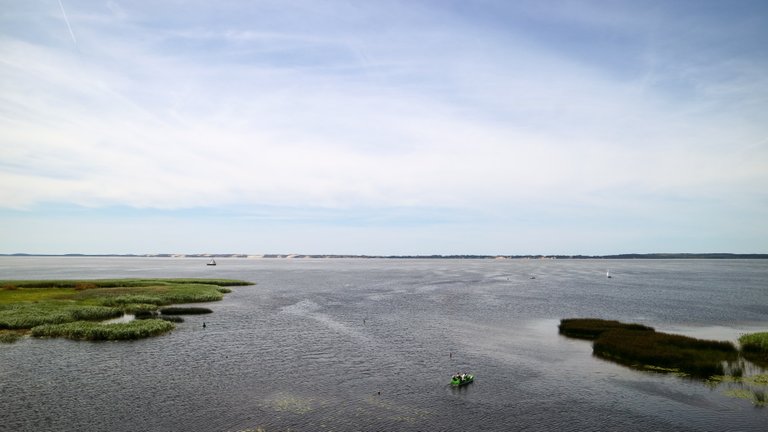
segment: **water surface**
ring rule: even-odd
[[[220,259],[214,268],[203,259],[47,257],[0,257],[0,279],[151,277],[208,277],[245,279],[258,285],[236,288],[220,302],[207,304],[214,314],[188,317],[169,335],[133,342],[86,342],[28,339],[0,347],[0,431],[241,431],[261,427],[268,431],[368,431],[567,430],[679,431],[766,430],[768,411],[695,380],[628,369],[593,357],[590,343],[558,336],[558,319],[569,317],[595,317],[642,323],[661,329],[706,338],[735,340],[741,332],[768,331],[768,262],[759,260],[500,260]],[[476,382],[458,390],[447,385],[452,374],[461,371],[476,373]],[[609,267],[613,278],[604,277]]]

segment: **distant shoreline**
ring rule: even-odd
[[[39,254],[16,253],[12,254],[0,254],[0,257],[108,257],[171,258],[228,258],[273,259],[337,259],[341,258],[350,259],[494,259],[498,260],[505,259],[768,259],[768,254],[707,253],[659,253],[637,254],[591,255],[371,255],[317,254],[263,254],[259,255],[243,254],[170,254],[163,253],[153,254]]]

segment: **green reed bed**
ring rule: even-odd
[[[165,320],[153,319],[131,321],[127,323],[119,323],[105,324],[88,321],[79,321],[62,324],[53,324],[38,326],[32,329],[31,334],[35,337],[63,337],[76,340],[101,341],[134,340],[159,335],[170,331],[175,328],[174,324]]]
[[[593,352],[596,356],[614,361],[628,366],[660,371],[676,371],[696,377],[706,378],[713,375],[722,375],[724,371],[723,364],[737,360],[738,352],[734,344],[729,342],[702,340],[679,335],[657,332],[651,328],[637,324],[626,324],[615,321],[595,319],[563,319],[560,325],[560,333],[569,336],[593,340]]]
[[[159,307],[182,303],[220,301],[225,293],[231,292],[230,286],[253,285],[249,282],[226,279],[103,279],[95,280],[0,281],[0,330],[28,330],[47,325],[62,325],[75,322],[90,322],[95,325],[105,325],[93,322],[119,317],[125,313],[134,314],[143,318],[160,318],[157,314]],[[69,330],[60,334],[64,337],[76,334]],[[142,335],[154,335],[154,332],[138,332]],[[91,340],[87,336],[73,338]],[[89,326],[87,331],[95,331]],[[168,324],[168,320],[159,320]],[[110,332],[117,331],[111,327]]]
[[[18,331],[0,330],[0,343],[13,343],[23,337],[23,332]]]
[[[35,288],[76,288],[81,290],[97,288],[112,288],[160,286],[166,285],[202,284],[223,287],[253,285],[253,283],[245,281],[229,279],[206,279],[172,278],[127,278],[125,279],[104,279],[82,280],[16,280],[0,281],[0,289]]]
[[[82,305],[50,301],[52,302],[25,303],[0,306],[0,329],[30,329],[38,325],[51,324],[57,324],[81,320],[104,320],[121,316],[124,312],[118,308],[98,306]]]
[[[739,339],[742,351],[747,358],[753,361],[763,364],[768,364],[768,332],[755,333],[742,335]]]
[[[213,312],[210,308],[196,307],[165,307],[160,309],[160,313],[163,315],[189,315],[204,314],[208,314]]]
[[[723,363],[735,361],[739,356],[735,346],[729,342],[701,340],[684,336],[655,332],[628,330],[611,330],[604,333],[594,341],[593,350],[595,355],[631,366],[643,367],[647,365],[678,370],[686,374],[696,377],[706,378],[713,375],[722,375],[724,371]]]
[[[598,319],[594,318],[573,318],[571,319],[562,319],[559,328],[559,333],[569,337],[592,340],[596,339],[603,333],[609,330],[616,330],[655,331],[652,327],[648,327],[640,324],[632,324],[622,323],[618,321]]]

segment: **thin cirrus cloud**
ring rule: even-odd
[[[479,2],[471,8],[460,2],[222,2],[218,4],[134,2],[64,2],[52,5],[7,3],[0,41],[0,202],[7,211],[41,213],[48,205],[176,211],[198,208],[231,208],[233,217],[275,209],[269,220],[298,218],[325,224],[336,211],[362,214],[376,228],[409,218],[430,226],[428,215],[443,214],[431,229],[438,236],[440,223],[505,225],[508,213],[523,208],[532,215],[517,221],[516,233],[536,214],[564,232],[575,227],[551,215],[570,208],[584,221],[608,209],[612,217],[634,219],[643,213],[657,227],[666,212],[696,212],[727,201],[756,232],[766,232],[757,220],[767,212],[764,185],[768,183],[768,132],[765,125],[768,58],[754,41],[768,34],[747,3],[725,14],[710,2],[679,19],[680,4],[655,3],[645,9],[623,1],[605,7],[597,3]],[[704,226],[717,229],[728,226],[727,216],[715,214]],[[750,248],[747,243],[728,243],[726,234],[710,247]]]

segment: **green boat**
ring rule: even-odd
[[[462,380],[460,376],[453,376],[451,381],[451,385],[454,386],[462,386],[471,383],[474,379],[474,375],[470,374],[465,374],[463,379]]]

